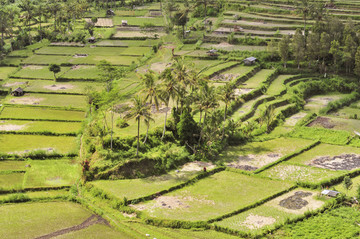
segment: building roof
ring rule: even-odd
[[[207,52],[208,53],[216,53],[217,51],[218,50],[212,49]]]
[[[249,57],[243,60],[248,61],[255,61],[258,59],[254,57]]]
[[[321,194],[326,195],[332,197],[336,197],[339,193],[340,195],[340,192],[331,190],[323,190],[321,193]]]
[[[19,92],[19,93],[23,92],[23,89],[20,87],[16,88],[18,89],[13,90],[13,92]]]

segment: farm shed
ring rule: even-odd
[[[257,58],[253,57],[249,57],[243,60],[245,65],[252,65],[256,62]]]
[[[110,10],[107,10],[106,15],[110,16],[114,16],[115,14],[115,13],[112,9],[108,9]]]
[[[218,56],[217,51],[218,50],[212,49],[208,51],[207,50],[207,54],[210,56]]]
[[[336,197],[339,193],[340,195],[340,192],[331,190],[324,190],[320,193],[323,195],[331,197]]]
[[[91,43],[95,43],[96,42],[96,38],[94,37],[90,37],[89,39],[88,37],[88,42]]]
[[[10,95],[15,96],[23,96],[24,94],[24,90],[20,87],[19,87],[10,93],[12,94]]]
[[[127,20],[122,20],[122,26],[127,26],[128,24]]]

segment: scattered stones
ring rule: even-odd
[[[311,127],[316,127],[318,126],[329,129],[334,128],[336,125],[332,122],[330,118],[324,117],[319,117],[317,118],[306,126]]]
[[[298,191],[294,193],[294,195],[280,201],[279,205],[288,209],[294,210],[298,210],[308,205],[309,204],[308,201],[307,201],[302,198],[310,196],[313,194],[309,192]]]

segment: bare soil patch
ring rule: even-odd
[[[226,166],[230,167],[244,170],[249,171],[253,171],[259,168],[275,161],[279,159],[282,155],[279,153],[270,153],[266,154],[258,155],[250,154],[246,155],[242,155],[238,157],[238,160],[227,163]]]
[[[76,54],[72,57],[75,58],[83,58],[89,56],[86,54]]]
[[[285,125],[290,126],[295,126],[297,122],[298,122],[306,116],[307,114],[303,112],[300,112],[298,113],[294,115],[293,115],[287,119],[286,118]]]
[[[264,226],[274,224],[276,221],[276,219],[272,217],[268,217],[251,214],[240,224],[250,229],[258,229],[264,227]]]
[[[254,89],[248,88],[250,89],[236,89],[234,90],[234,94],[235,96],[239,96],[245,94],[246,94],[252,91]]]
[[[304,198],[312,195],[312,193],[308,192],[298,191],[294,193],[294,195],[280,201],[279,205],[288,209],[294,210],[298,210],[308,205],[310,203],[302,198]]]
[[[72,70],[83,69],[87,69],[91,68],[91,66],[83,65],[75,65],[71,67]]]
[[[4,87],[12,87],[27,84],[24,82],[14,82],[12,83],[7,83],[2,86]]]
[[[48,85],[43,87],[43,88],[55,91],[62,90],[73,89],[74,87],[73,85],[69,84],[61,84],[55,85],[56,84],[52,85]]]
[[[45,68],[43,66],[31,65],[25,65],[21,68],[25,69],[38,70]]]
[[[340,170],[351,170],[355,169],[360,168],[360,155],[354,154],[340,154],[342,155],[334,156],[322,156],[315,159],[310,162],[309,165],[312,166],[316,167],[323,168],[335,171]]]
[[[317,117],[317,118],[306,126],[311,127],[316,127],[318,126],[329,129],[334,128],[336,125],[332,122],[330,118],[324,117]]]
[[[7,124],[3,124],[5,125],[0,125],[0,131],[18,131],[23,129],[27,126],[25,125],[21,125]]]
[[[210,170],[216,167],[215,165],[209,162],[193,161],[195,162],[190,162],[185,164],[184,166],[179,170],[184,172],[193,171],[201,171],[205,168],[204,167],[208,170]]]
[[[38,105],[43,99],[44,101],[44,98],[40,98],[34,97],[28,96],[30,97],[26,97],[14,98],[10,100],[10,103],[16,104],[33,105]]]
[[[228,82],[238,77],[241,74],[234,74],[229,73],[225,74],[220,74],[216,75],[209,80],[213,81],[221,81]]]

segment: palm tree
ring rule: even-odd
[[[174,102],[178,94],[178,84],[174,77],[170,68],[167,68],[165,71],[164,70],[159,78],[163,80],[161,84],[160,91],[160,98],[164,103],[166,107],[167,108],[168,108],[171,100]],[[163,140],[165,134],[167,117],[168,110],[166,110],[165,115],[164,127],[162,137]]]
[[[146,104],[144,100],[138,96],[136,96],[132,99],[133,105],[128,114],[123,118],[126,120],[134,119],[136,120],[138,124],[137,141],[137,149],[136,156],[137,158],[139,153],[140,137],[140,123],[142,119],[146,122],[148,122],[151,120],[153,120],[151,116],[150,106]]]
[[[142,76],[141,77],[142,80],[145,87],[141,92],[142,93],[145,95],[145,101],[149,100],[150,108],[154,102],[155,107],[158,112],[159,108],[159,93],[158,88],[155,83],[157,77],[156,76],[154,71],[149,71],[149,72]],[[150,122],[148,122],[146,123],[147,127],[147,131],[144,143],[145,144],[148,137],[148,132],[150,124]]]
[[[223,125],[222,135],[224,138],[225,130],[225,125],[227,113],[228,106],[230,102],[234,99],[234,93],[233,88],[228,82],[224,87],[220,87],[219,89],[218,96],[221,101],[225,103],[224,115],[223,122],[224,120]]]

